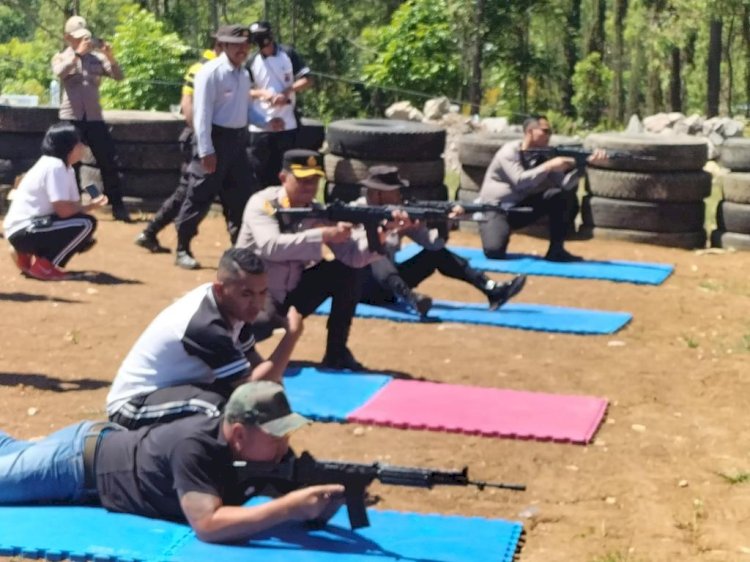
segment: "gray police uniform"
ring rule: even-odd
[[[253,323],[253,330],[258,341],[268,337],[273,329],[281,325],[280,316],[285,315],[289,307],[293,306],[304,316],[310,315],[327,297],[332,297],[332,307],[328,322],[327,354],[340,354],[345,349],[352,320],[361,289],[361,268],[380,258],[379,254],[369,251],[364,230],[355,230],[347,242],[328,245],[335,259],[331,261],[323,261],[324,246],[321,231],[314,227],[327,224],[318,220],[288,221],[274,213],[277,206],[290,206],[283,187],[275,186],[264,189],[251,197],[245,209],[237,246],[249,248],[264,261],[267,268],[271,300],[270,308]]]
[[[543,216],[549,216],[550,244],[563,244],[567,230],[567,192],[576,186],[579,178],[576,170],[566,173],[546,171],[542,161],[526,157],[521,150],[522,141],[514,141],[505,144],[495,155],[486,172],[479,195],[480,202],[499,205],[508,210],[507,214],[492,212],[485,213],[487,220],[479,224],[480,234],[484,252],[487,257],[501,259],[505,257],[511,230],[522,228],[536,221]],[[519,206],[530,208],[530,212],[513,212],[512,208]]]

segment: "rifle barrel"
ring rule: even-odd
[[[498,482],[498,483],[493,482],[479,481],[473,481],[469,480],[466,484],[476,486],[480,491],[488,487],[501,489],[505,489],[517,491],[524,491],[527,489],[525,484],[507,483]]]

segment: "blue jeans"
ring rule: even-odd
[[[78,503],[88,499],[84,484],[84,463],[83,459],[84,439],[94,422],[85,421],[64,428],[38,441],[18,441],[0,430],[0,504],[25,503],[48,503],[60,501]]]

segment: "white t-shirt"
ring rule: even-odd
[[[275,53],[267,57],[258,52],[246,65],[250,73],[252,88],[259,88],[271,90],[275,93],[280,93],[291,87],[296,80],[310,73],[310,69],[293,49],[280,45],[276,45]],[[280,118],[284,120],[285,130],[297,129],[297,123],[294,111],[296,103],[296,95],[292,92],[289,97],[291,103],[280,106],[274,106],[270,102],[257,99],[253,100],[253,107],[269,121],[274,118]],[[249,131],[256,132],[265,130],[252,123]]]
[[[227,380],[246,375],[251,370],[247,355],[254,347],[255,341],[250,325],[242,322],[228,324],[219,311],[213,294],[212,283],[207,283],[191,291],[163,310],[144,331],[126,357],[119,369],[107,398],[107,411],[111,416],[133,397],[150,393],[161,388],[187,384],[210,384],[219,379]]]
[[[43,155],[24,176],[14,194],[12,202],[3,223],[6,238],[17,232],[30,226],[33,218],[54,214],[53,202],[62,201],[78,201],[80,197],[73,168],[68,166],[60,159],[55,157]]]

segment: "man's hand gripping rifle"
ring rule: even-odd
[[[384,251],[380,234],[394,219],[394,213],[402,212],[406,213],[411,221],[427,222],[432,221],[437,222],[449,220],[449,212],[437,208],[413,206],[391,205],[369,206],[350,205],[339,202],[335,202],[325,206],[290,208],[280,208],[274,211],[280,215],[301,220],[311,218],[334,222],[346,222],[354,224],[360,224],[365,228],[369,249],[374,252],[383,253]]]
[[[309,452],[304,452],[297,458],[291,451],[280,464],[269,466],[264,464],[257,467],[250,463],[234,463],[240,472],[240,480],[270,484],[280,491],[286,492],[303,487],[324,484],[342,484],[345,489],[345,497],[351,529],[369,526],[365,503],[367,488],[375,479],[384,484],[432,489],[435,485],[474,486],[480,490],[488,487],[521,491],[525,490],[526,486],[522,484],[497,483],[469,480],[467,466],[459,471],[448,471],[423,468],[402,467],[379,463],[365,464],[316,460]]]
[[[524,155],[544,161],[548,160],[555,157],[566,157],[575,159],[575,168],[581,171],[584,171],[589,162],[591,156],[598,153],[594,150],[586,149],[580,146],[572,145],[559,145],[561,146],[538,148],[530,148],[523,151]],[[609,150],[605,150],[604,160],[630,160],[653,161],[655,157],[640,155],[625,151]]]

